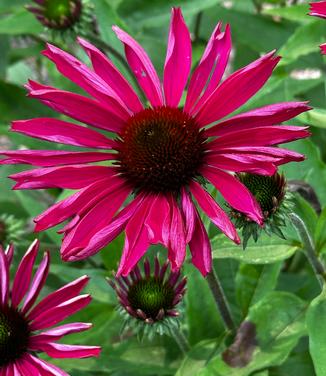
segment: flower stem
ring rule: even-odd
[[[312,267],[315,273],[321,287],[323,286],[324,281],[326,281],[326,271],[324,266],[320,260],[319,260],[317,255],[315,249],[314,243],[306,226],[304,222],[298,215],[294,213],[290,213],[289,215],[291,219],[293,225],[296,229],[302,241],[304,248],[306,256]]]
[[[207,274],[206,278],[211,291],[223,320],[225,325],[229,330],[234,331],[235,329],[235,325],[231,313],[227,300],[218,277],[213,268],[212,268],[211,272]]]
[[[179,327],[179,329],[173,328],[175,329],[174,331],[171,327],[170,331],[172,336],[178,345],[183,354],[185,354],[189,351],[190,347],[188,341]]]

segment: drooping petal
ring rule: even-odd
[[[29,97],[35,98],[56,111],[79,121],[94,127],[108,131],[115,132],[119,132],[123,127],[129,115],[118,114],[109,109],[102,104],[96,101],[78,94],[76,94],[66,91],[53,88],[46,88],[32,89],[29,93]]]
[[[72,166],[67,166],[48,168],[42,168],[24,171],[10,176],[9,177],[18,183],[12,189],[37,189],[54,188],[54,187],[66,189],[78,189],[86,187],[96,181],[112,176],[114,171],[111,167],[101,166],[76,165]]]
[[[150,103],[154,107],[163,105],[163,96],[162,94],[160,80],[154,67],[150,59],[144,49],[128,34],[116,26],[112,27],[118,38],[124,45],[126,58],[140,86],[146,95]]]
[[[205,131],[205,135],[208,137],[218,136],[222,136],[226,134],[243,130],[249,130],[255,127],[269,126],[271,125],[280,124],[312,108],[307,105],[307,102],[283,102],[262,107],[239,114],[217,124]]]
[[[193,235],[195,224],[195,208],[192,201],[191,200],[190,195],[186,190],[185,188],[182,188],[181,193],[181,206],[184,219],[185,228],[186,232],[186,243],[188,244],[191,239]]]
[[[148,230],[145,225],[145,221],[149,211],[151,205],[151,201],[152,197],[145,197],[142,203],[138,206],[133,215],[130,219],[126,227],[125,234],[125,242],[123,251],[119,267],[117,272],[117,276],[124,275],[122,276],[127,276],[129,273],[146,251],[149,245],[149,241]]]
[[[228,153],[219,153],[207,153],[206,160],[208,165],[210,165],[220,169],[235,172],[246,172],[272,176],[277,170],[277,165],[280,160],[280,158],[271,157],[267,156],[261,156],[253,154],[252,155],[237,153],[238,154]]]
[[[94,356],[98,357],[101,351],[101,348],[97,346],[89,346],[67,345],[59,343],[53,343],[49,342],[51,343],[46,343],[41,346],[40,350],[44,351],[49,356],[53,358],[79,358],[79,359],[83,358],[94,357]]]
[[[237,179],[231,175],[219,169],[207,166],[202,169],[203,176],[207,178],[216,188],[222,195],[227,202],[234,208],[239,211],[244,213],[251,219],[261,225],[263,224],[263,217],[261,209],[259,205],[254,197],[246,187]]]
[[[49,118],[35,118],[37,119],[21,120],[12,122],[11,130],[15,132],[19,132],[34,138],[38,138],[43,140],[60,143],[68,145],[78,146],[90,148],[111,149],[115,146],[115,142],[109,139],[100,133],[96,131],[71,123],[57,119]]]
[[[33,268],[35,261],[39,248],[39,242],[36,238],[23,257],[18,267],[13,284],[11,294],[11,299],[13,307],[17,308],[27,291],[31,280]]]
[[[322,18],[326,18],[326,1],[313,1],[315,2],[310,2],[310,10],[309,15],[318,17]]]
[[[39,346],[45,343],[57,341],[63,337],[67,335],[80,332],[85,331],[91,328],[93,324],[87,323],[78,322],[76,323],[71,323],[59,326],[37,334],[30,337],[30,342],[29,347],[33,350],[40,350]]]
[[[265,83],[271,75],[276,65],[280,59],[279,57],[274,57],[274,50],[272,52],[262,57],[243,68],[237,71],[228,77],[210,96],[202,106],[198,113],[197,118],[198,123],[202,126],[215,122],[236,110],[238,108],[249,100]]]
[[[220,82],[224,73],[229,57],[232,45],[231,38],[230,26],[226,25],[225,31],[221,33],[221,24],[219,23],[214,30],[212,34],[205,50],[198,66],[194,72],[191,79],[185,105],[185,111],[194,115],[216,88]]]
[[[37,357],[27,353],[26,358],[26,369],[30,369],[30,365],[31,365],[38,370],[39,374],[35,374],[35,376],[65,376],[69,376],[69,374],[68,374],[59,368]]]
[[[91,60],[94,70],[119,96],[124,102],[131,111],[135,113],[143,110],[143,106],[138,96],[132,87],[119,71],[105,55],[98,49],[96,47],[85,40],[79,37],[77,39],[79,43],[84,49],[88,55]]]
[[[79,251],[88,246],[89,242],[100,230],[108,225],[127,197],[130,192],[130,188],[124,185],[120,182],[110,188],[104,198],[98,201],[94,205],[79,222],[68,234],[64,239],[61,249],[61,253],[64,258],[68,255],[78,254]]]
[[[201,272],[204,277],[211,271],[212,265],[212,252],[210,242],[205,228],[202,222],[196,209],[194,210],[195,216],[195,223],[193,235],[191,240],[189,244],[190,251],[192,256],[192,262],[197,269]]]
[[[148,215],[145,221],[145,225],[147,228],[150,241],[153,244],[160,243],[167,246],[164,240],[166,237],[163,233],[165,228],[165,224],[170,218],[170,207],[168,201],[164,195],[158,194],[153,197],[149,211]]]
[[[240,243],[240,239],[234,226],[228,216],[208,192],[204,189],[196,182],[192,182],[190,186],[191,193],[195,198],[201,208],[207,215],[211,220],[225,235],[238,244]],[[198,228],[197,231],[203,231]],[[198,222],[196,225],[198,226]]]
[[[188,79],[191,67],[191,40],[189,31],[184,21],[180,7],[172,9],[171,19],[166,57],[164,71],[164,79],[163,81],[166,106],[177,107],[179,103]]]
[[[61,304],[73,298],[78,295],[88,282],[90,278],[87,276],[82,276],[59,289],[42,299],[30,312],[27,316],[29,320],[33,320],[43,313],[48,311]]]
[[[10,266],[12,262],[14,253],[14,248],[13,244],[9,244],[5,250],[5,252],[8,262],[8,266]],[[1,250],[1,245],[0,248]]]
[[[8,260],[2,248],[0,248],[0,268],[1,272],[0,279],[0,305],[4,305],[7,304],[8,300],[9,292],[9,269]]]
[[[8,158],[0,160],[0,164],[30,164],[36,166],[47,167],[51,167],[60,165],[79,164],[95,162],[113,159],[114,155],[110,153],[92,152],[80,152],[56,150],[20,150],[16,151],[8,151],[0,152],[0,156],[2,155],[8,157]]]
[[[253,129],[248,129],[224,135],[210,142],[208,146],[210,150],[219,150],[219,148],[246,146],[250,147],[255,146],[268,146],[293,141],[310,136],[310,132],[308,131],[308,127],[282,125],[278,126],[274,125],[275,126],[258,127],[258,126]]]
[[[34,219],[36,225],[34,231],[42,231],[56,225],[73,216],[86,210],[100,200],[107,191],[107,189],[114,181],[111,177],[106,179],[100,180],[84,188],[72,195],[58,202],[51,206],[45,211]]]
[[[320,49],[322,54],[325,55],[326,53],[326,43],[325,43],[321,45],[320,44]]]
[[[80,260],[91,256],[97,252],[109,243],[125,229],[127,223],[143,200],[143,195],[138,195],[135,199],[122,210],[112,221],[108,226],[104,227],[95,234],[89,241],[88,245],[82,249],[77,253],[69,254],[71,253],[66,253],[62,255],[63,259],[67,261],[71,261]]]
[[[91,299],[90,295],[86,294],[85,295],[81,295],[73,298],[45,311],[45,312],[41,313],[32,321],[29,328],[33,331],[44,329],[52,326],[72,315],[86,306],[90,303]]]
[[[24,313],[28,312],[29,310],[33,305],[38,297],[39,294],[44,285],[49,272],[50,256],[49,252],[46,252],[44,256],[42,261],[39,266],[32,281],[31,285],[26,295],[21,311]]]

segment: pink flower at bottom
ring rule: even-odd
[[[44,285],[48,274],[49,266],[49,254],[46,252],[32,279],[32,273],[39,246],[39,241],[35,240],[24,255],[19,265],[10,289],[10,267],[13,256],[13,249],[11,245],[5,252],[0,246],[0,376],[51,376],[65,376],[69,374],[51,364],[37,357],[37,353],[42,352],[53,358],[82,358],[98,356],[101,348],[93,346],[80,346],[60,344],[56,342],[66,335],[88,330],[92,324],[78,322],[52,327],[89,304],[91,299],[89,295],[78,295],[88,281],[88,277],[84,276],[68,284],[47,296],[35,304],[40,292]]]
[[[294,161],[303,161],[304,155],[276,146],[310,135],[305,127],[280,124],[309,109],[305,102],[288,102],[273,104],[229,117],[260,90],[271,75],[280,58],[272,51],[232,74],[221,83],[231,50],[231,37],[229,24],[222,30],[221,22],[216,26],[199,63],[190,78],[184,106],[179,105],[190,75],[191,63],[191,38],[180,9],[174,8],[172,12],[165,65],[162,83],[146,51],[126,32],[114,25],[113,30],[124,45],[127,61],[148,101],[144,104],[131,86],[109,59],[93,45],[79,37],[78,41],[92,62],[92,69],[71,55],[49,44],[43,54],[54,62],[61,73],[88,93],[88,97],[30,81],[27,87],[30,95],[56,111],[91,127],[52,118],[40,118],[13,122],[12,130],[29,136],[63,144],[96,149],[96,151],[30,150],[2,152],[4,164],[29,164],[40,167],[10,176],[17,182],[13,189],[43,189],[55,187],[78,190],[75,194],[57,203],[36,218],[36,231],[42,231],[70,219],[60,231],[64,236],[61,252],[62,258],[67,261],[79,260],[94,255],[124,230],[126,238],[122,257],[117,275],[127,275],[145,253],[150,244],[162,243],[168,250],[168,257],[174,271],[182,266],[189,245],[193,264],[205,275],[210,271],[212,259],[210,242],[198,210],[198,206],[222,232],[237,244],[241,241],[232,222],[206,188],[206,183],[211,183],[233,209],[245,214],[249,219],[263,225],[263,217],[261,209],[252,194],[233,174],[243,172],[273,176],[279,165]]]
[[[318,2],[311,2],[310,5],[310,10],[309,15],[314,16],[321,18],[326,19],[326,1],[320,1]],[[321,52],[322,54],[326,54],[326,43],[320,45]]]

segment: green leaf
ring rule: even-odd
[[[212,359],[206,367],[196,374],[200,376],[250,376],[252,372],[264,369],[268,367],[278,365],[283,363],[300,338],[306,333],[304,318],[306,308],[306,304],[301,300],[292,294],[281,292],[272,292],[250,309],[247,319],[256,326],[257,340],[258,345],[253,353],[253,357],[249,364],[241,368],[233,368],[227,365],[223,360],[221,354]]]
[[[237,299],[242,310],[243,318],[247,315],[249,308],[268,294],[273,291],[276,285],[278,276],[281,270],[282,262],[266,265],[258,265],[242,264],[239,269],[235,282],[236,286]]]
[[[326,351],[326,340],[325,342],[326,334],[325,318],[326,316],[326,289],[325,284],[322,293],[312,301],[309,307],[307,314],[307,325],[309,336],[309,343],[310,353],[312,357],[317,376],[326,376],[326,359],[325,355]]]
[[[301,122],[305,124],[314,126],[316,127],[325,129],[326,127],[326,110],[318,108],[314,108],[314,109],[308,112],[301,114],[298,118]]]
[[[265,9],[264,8],[262,13],[267,15],[280,17],[288,20],[303,23],[308,23],[312,21],[312,19],[306,15],[308,14],[309,8],[308,4],[295,4],[297,5],[278,7],[274,7]]]
[[[326,31],[325,24],[321,21],[317,20],[305,25],[299,27],[280,50],[279,54],[283,57],[279,65],[285,65],[293,62],[302,56],[309,54],[313,52],[319,53],[319,46],[322,40],[326,39]]]
[[[317,253],[319,253],[325,247],[326,243],[326,207],[325,207],[319,217],[317,223],[314,236],[316,249]]]
[[[314,234],[318,218],[316,212],[312,206],[310,205],[308,201],[304,199],[301,195],[297,194],[295,194],[294,199],[294,212],[299,215],[300,218],[304,221],[311,236]]]
[[[38,34],[43,31],[43,27],[36,19],[33,14],[27,11],[24,7],[19,6],[14,9],[12,13],[7,16],[0,19],[0,34],[12,35],[29,34]]]
[[[213,257],[218,259],[229,258],[233,258],[249,264],[269,264],[289,258],[297,249],[297,245],[292,244],[291,242],[285,241],[277,237],[269,237],[263,234],[256,244],[251,241],[244,251],[241,246],[236,246],[223,235],[218,235],[211,240],[213,252]]]

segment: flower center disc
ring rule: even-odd
[[[121,173],[134,190],[141,190],[151,192],[177,192],[199,173],[198,171],[203,162],[206,138],[193,118],[176,108],[160,107],[153,109],[146,109],[136,114],[128,120],[127,124],[120,136],[117,159]]]
[[[46,0],[44,4],[44,16],[48,19],[56,23],[57,28],[67,27],[78,20],[80,16],[81,12],[81,0]]]
[[[29,330],[28,325],[26,321],[19,312],[12,308],[0,308],[0,368],[8,364],[12,363],[18,359],[27,351],[29,339]]]
[[[147,279],[141,280],[136,283],[130,287],[128,295],[128,299],[131,305],[134,310],[141,309],[146,315],[148,317],[155,319],[161,309],[167,310],[173,307],[174,292],[172,288],[166,283],[158,279],[152,277]]]

